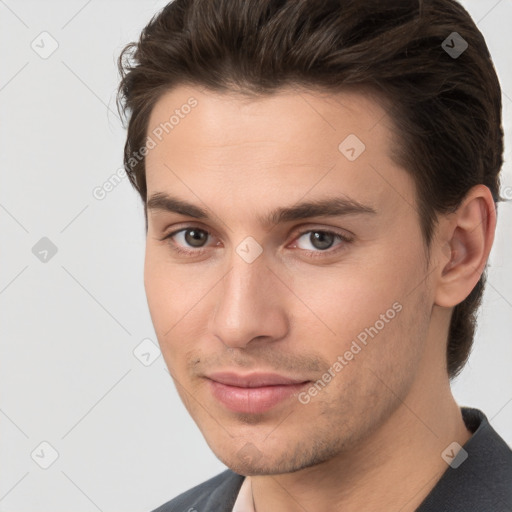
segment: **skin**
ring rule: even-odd
[[[145,266],[145,285],[149,308],[162,353],[181,398],[215,455],[234,471],[250,477],[256,510],[304,511],[415,510],[448,466],[440,455],[453,440],[462,445],[471,437],[451,392],[446,367],[446,346],[451,309],[465,298],[477,282],[490,253],[496,221],[492,197],[486,186],[475,186],[455,213],[440,217],[428,264],[420,227],[414,183],[410,175],[391,159],[391,146],[398,141],[390,119],[375,98],[355,92],[329,94],[289,87],[269,96],[248,99],[234,93],[223,94],[189,86],[178,86],[161,97],[151,113],[148,134],[193,95],[199,103],[146,156],[148,197],[164,191],[208,210],[211,220],[201,220],[158,209],[149,210]],[[215,371],[265,371],[316,382],[361,333],[397,302],[403,307],[322,390],[305,405],[295,395],[263,414],[240,414],[228,410],[212,396],[205,375]],[[376,210],[375,214],[317,217],[265,227],[257,219],[277,207],[342,193]],[[164,236],[187,227],[206,230],[202,254],[180,255],[171,248],[176,245],[192,251],[202,249],[182,233],[163,241]],[[367,147],[355,161],[349,161],[337,147],[350,134],[355,134]],[[250,235],[264,250],[251,264],[236,254],[237,246]],[[315,230],[334,231],[352,237],[348,243],[334,237],[326,250],[310,239]]]

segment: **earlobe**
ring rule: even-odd
[[[477,185],[471,189],[457,210],[446,218],[443,227],[442,246],[444,250],[439,250],[440,255],[438,260],[440,271],[436,289],[435,303],[442,307],[452,307],[463,301],[478,282],[487,262],[494,238],[496,223],[496,217],[495,204],[489,189],[483,185]]]

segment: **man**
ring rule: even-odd
[[[455,511],[512,511],[512,452],[479,410],[457,406],[449,382],[464,367],[473,341],[476,311],[482,295],[486,264],[494,237],[503,147],[500,88],[484,39],[465,10],[453,0],[354,1],[282,0],[175,0],[150,21],[139,41],[128,46],[120,57],[120,105],[130,114],[124,158],[126,169],[145,206],[147,235],[145,282],[149,308],[162,353],[181,398],[215,455],[230,469],[161,506],[158,511]]]

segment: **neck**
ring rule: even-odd
[[[447,375],[433,375],[425,370],[426,380],[419,376],[407,397],[378,429],[347,452],[341,453],[328,461],[290,474],[250,476],[256,512],[275,510],[285,512],[339,510],[346,512],[397,510],[404,512],[414,512],[435,485],[448,467],[440,455],[454,440],[463,446],[471,436],[463,421],[460,409],[453,398]]]

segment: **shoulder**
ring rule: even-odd
[[[235,502],[239,491],[244,479],[244,476],[239,475],[228,469],[208,480],[192,488],[157,508],[152,512],[230,512]]]
[[[494,512],[508,512],[512,510],[512,450],[493,428],[484,414],[478,409],[463,407],[461,409],[466,425],[473,435],[462,448],[459,453],[417,511],[422,512],[440,511],[449,510],[455,512],[470,510],[474,512],[486,512],[490,510]],[[458,464],[453,464],[458,460]]]

